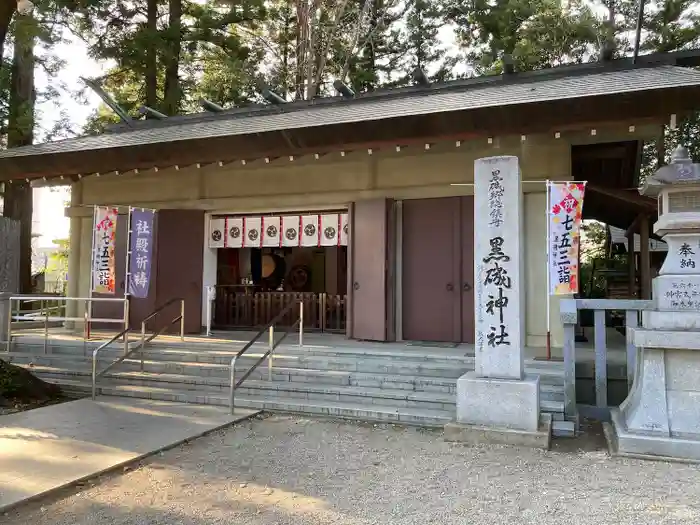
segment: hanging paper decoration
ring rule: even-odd
[[[225,226],[226,226],[224,218],[213,218],[210,220],[209,237],[209,248],[223,248],[225,245]]]
[[[281,231],[281,220],[280,216],[270,217],[265,216],[264,219],[263,242],[263,246],[268,247],[280,247]]]
[[[258,248],[262,246],[262,233],[263,221],[261,217],[246,217],[244,223],[244,234],[243,247],[253,247]]]
[[[301,246],[306,247],[315,247],[319,246],[319,215],[313,214],[315,215],[303,215],[301,218]]]
[[[321,246],[337,246],[339,243],[339,231],[340,229],[339,214],[335,213],[336,214],[327,214],[321,215]]]
[[[348,213],[326,213],[322,214],[271,216],[231,216],[224,218],[211,218],[209,228],[209,248],[293,247],[347,246],[349,237]]]
[[[243,247],[244,218],[240,217],[228,217],[226,225],[227,237],[226,247],[231,248],[239,248]]]
[[[348,246],[349,234],[349,227],[348,214],[343,212],[340,216],[340,230],[339,235],[340,245],[344,246]]]
[[[301,219],[298,215],[292,216],[282,216],[282,247],[292,247],[299,246],[300,242],[300,225]]]

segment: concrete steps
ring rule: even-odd
[[[236,408],[247,408],[330,417],[434,427],[441,427],[454,418],[454,410],[445,411],[441,410],[336,401],[309,400],[283,397],[276,398],[256,397],[241,394],[236,396],[235,404]],[[134,397],[168,401],[228,406],[229,402],[228,392],[207,392],[147,386],[138,386],[123,384],[113,384],[110,380],[99,383],[98,395]],[[67,392],[87,394],[90,390],[90,383],[86,381],[64,380],[58,382]]]
[[[376,346],[367,347],[359,344],[355,347],[302,347],[281,345],[274,354],[272,380],[268,380],[268,366],[264,362],[236,392],[236,407],[427,426],[441,426],[454,419],[456,379],[474,367],[474,358],[454,349],[403,348]],[[218,345],[190,346],[160,344],[148,349],[144,356],[144,371],[140,369],[139,355],[126,360],[99,380],[98,385],[101,394],[220,405],[228,405],[230,362],[238,347]],[[43,346],[19,343],[5,358],[30,369],[38,376],[61,385],[65,390],[85,394],[91,391],[92,349],[79,344],[51,344],[46,354]],[[564,421],[563,369],[561,363],[530,361],[526,363],[526,372],[539,374],[541,383],[541,411],[552,415],[556,434],[568,432],[569,422]],[[250,352],[238,360],[236,377],[240,378],[265,352],[266,344],[250,348]],[[99,371],[123,354],[123,347],[119,345],[101,352],[98,362]]]

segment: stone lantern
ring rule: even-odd
[[[642,312],[642,327],[631,330],[628,336],[637,348],[636,367],[632,389],[620,407],[612,409],[612,440],[619,454],[696,460],[700,460],[700,164],[694,164],[685,148],[679,147],[673,152],[671,164],[661,168],[645,183],[639,192],[658,199],[659,218],[653,230],[668,243],[668,254],[658,276],[653,281],[653,309]]]

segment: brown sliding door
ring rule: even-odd
[[[458,342],[474,342],[473,262],[473,197],[450,197],[446,198],[403,200],[402,235],[402,335],[404,340]]]

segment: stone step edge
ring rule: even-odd
[[[257,391],[262,398],[265,392],[302,392],[316,394],[355,396],[359,398],[380,398],[443,404],[455,404],[455,394],[450,394],[402,390],[398,389],[384,389],[373,387],[345,386],[333,385],[316,385],[312,383],[270,382],[263,380],[255,380],[251,379],[245,381],[240,388],[255,396],[251,390]],[[170,389],[179,384],[183,384],[183,382],[163,380],[155,376],[145,378],[141,376],[125,376],[120,374],[112,375],[106,374],[103,378],[112,382],[106,383],[114,385],[121,381],[146,381]],[[189,392],[209,392],[228,393],[228,382],[220,385],[194,385],[203,387],[196,390],[185,390]],[[138,387],[150,387],[155,385],[141,385],[128,382],[129,386]],[[211,389],[211,386],[225,386],[227,389]],[[106,382],[98,380],[98,386]],[[84,375],[87,379],[91,380],[90,375]],[[38,377],[44,377],[40,373]]]
[[[235,406],[242,408],[253,408],[290,413],[312,414],[363,420],[377,420],[387,422],[393,421],[408,424],[412,424],[441,426],[453,419],[452,411],[446,411],[376,405],[362,405],[338,402],[325,402],[318,400],[297,403],[273,400],[251,398],[243,396],[235,396]],[[228,395],[223,396],[194,394],[192,392],[162,389],[149,391],[149,399],[166,400],[199,404],[208,404],[222,406],[228,406]],[[125,397],[139,397],[139,390],[132,390],[117,386],[106,385],[98,386],[98,394]],[[368,414],[382,414],[393,417],[376,419],[371,416],[364,416],[356,414],[343,415],[340,411],[364,412]],[[84,392],[89,390],[88,385],[80,384],[73,387]]]
[[[98,390],[102,388],[117,388],[130,391],[144,393],[157,391],[170,392],[187,393],[196,397],[209,398],[207,397],[216,398],[223,397],[227,399],[228,395],[227,391],[202,389],[200,390],[181,390],[157,386],[158,387],[143,385],[127,385],[111,383],[97,383]],[[564,410],[564,402],[547,400],[540,399],[540,412],[548,413],[563,414]],[[50,381],[60,385],[66,385],[72,387],[84,387],[87,391],[91,391],[91,382],[76,380],[63,380],[59,381]],[[457,404],[454,400],[448,402],[434,401],[425,401],[426,403]],[[359,398],[371,398],[374,396],[364,396],[359,394],[355,394]],[[307,400],[304,404],[313,404],[314,400]],[[302,402],[302,398],[295,398]],[[393,399],[403,399],[399,398],[390,397]],[[354,395],[352,392],[346,395]],[[423,401],[421,400],[409,400],[412,401]],[[264,394],[259,397],[264,398]],[[429,409],[432,410],[440,410],[438,409]],[[327,395],[334,395],[330,393]],[[251,399],[250,394],[248,398]]]
[[[220,386],[229,384],[228,377],[201,376],[192,374],[183,374],[132,371],[120,371],[115,369],[115,371],[107,373],[104,377],[117,379],[121,378],[137,380],[149,380],[167,383],[197,384],[197,379],[204,385]],[[423,382],[437,386],[456,386],[456,380],[415,376],[404,376],[373,374],[358,372],[343,373],[350,379],[353,375],[362,376],[357,379],[373,380],[377,379],[400,383]],[[18,364],[23,367],[38,374],[48,374],[91,377],[91,372],[87,370],[77,370],[38,365],[30,367],[25,364]],[[316,384],[319,389],[322,385],[337,388],[363,388],[387,391],[422,393],[426,391],[418,390],[397,389],[370,387],[361,387],[353,385],[337,385],[329,383]],[[313,383],[306,381],[287,381],[273,380],[273,385],[290,385],[289,390],[308,389]],[[540,383],[540,392],[546,394],[564,394],[564,385],[553,385],[546,383]],[[270,383],[266,380],[251,379],[244,384],[248,385],[250,381],[261,385]],[[261,374],[266,375],[266,368],[261,364]],[[323,371],[314,371],[321,375],[327,373]],[[295,370],[308,371],[307,369],[284,369],[288,370]],[[278,369],[273,368],[273,375]],[[291,385],[299,385],[292,389]]]
[[[457,361],[468,366],[473,366],[476,358],[471,355],[454,356],[429,354],[425,355],[416,355],[410,351],[375,351],[359,349],[355,351],[344,349],[331,349],[313,348],[307,351],[302,348],[292,346],[280,345],[276,351],[276,355],[281,358],[322,357],[343,359],[357,357],[376,359],[392,358],[408,363],[418,363],[446,361]],[[149,353],[196,355],[206,354],[215,357],[233,357],[237,350],[233,349],[229,351],[163,347],[150,347]],[[525,366],[549,369],[563,370],[563,363],[559,361],[550,361],[528,358],[524,360]],[[243,358],[253,358],[257,359],[265,353],[267,347],[253,347],[250,352],[245,353]],[[120,355],[123,347],[116,346],[106,350],[103,355]],[[29,346],[43,349],[43,345],[20,343],[25,346]],[[74,348],[75,352],[83,352],[77,344]],[[455,366],[452,362],[442,363],[446,366]],[[57,355],[68,355],[63,353],[48,352]],[[290,353],[284,355],[278,355],[286,351]],[[91,349],[86,352],[91,355]]]
[[[35,354],[23,352],[12,352],[3,354],[9,357],[48,359],[60,359],[65,361],[86,362],[91,366],[92,356],[85,356],[61,354]],[[169,364],[173,366],[185,366],[207,368],[229,368],[230,364],[204,361],[188,361],[160,360],[152,359],[144,359],[144,364]],[[535,367],[527,367],[526,371],[531,375],[538,375],[546,380],[553,379],[563,379],[564,375],[563,370],[542,370]],[[455,366],[427,366],[421,364],[401,362],[406,369],[413,366],[430,370],[448,369],[453,370]],[[380,372],[364,372],[345,370],[327,370],[336,373],[354,373],[377,374],[397,376],[420,376],[420,374],[384,374]],[[275,368],[295,370],[312,370],[327,371],[319,368],[296,368],[288,366],[283,366]],[[103,357],[97,360],[104,365],[111,363],[112,359]],[[135,363],[140,363],[140,358],[129,358],[124,362]],[[283,360],[285,356],[274,356],[275,361]],[[474,370],[465,367],[465,372]],[[455,380],[457,378],[444,378]],[[429,378],[434,376],[422,376]]]

